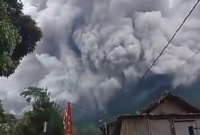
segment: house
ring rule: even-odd
[[[117,116],[116,120],[113,121],[107,124],[107,127],[103,126],[104,125],[100,126],[100,130],[102,131],[104,135],[106,134],[105,129],[107,129],[107,135],[189,135],[188,127],[191,126],[198,127],[196,128],[200,127],[200,110],[197,108],[193,106],[183,99],[182,98],[172,94],[173,93],[166,92],[160,96],[161,97],[146,107],[142,109],[134,114],[123,115]],[[195,135],[200,135],[200,130],[196,129],[195,130],[194,129]]]

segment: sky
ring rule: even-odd
[[[3,100],[6,110],[20,115],[25,110],[30,109],[23,99],[18,95],[27,86],[43,87],[47,87],[52,94],[52,98],[61,104],[69,101],[74,102],[95,110],[108,110],[108,106],[112,101],[116,101],[119,96],[123,97],[122,100],[126,99],[127,95],[130,91],[134,97],[136,103],[147,97],[150,93],[154,92],[154,88],[150,89],[144,87],[145,91],[135,89],[134,86],[161,51],[170,39],[178,27],[194,5],[197,0],[100,0],[22,0],[24,7],[23,12],[33,17],[41,28],[44,35],[41,42],[39,42],[35,52],[24,58],[14,73],[8,78],[0,77],[0,96]],[[148,75],[150,81],[153,76],[162,75],[170,76],[167,82],[174,88],[187,79],[190,75],[199,70],[200,64],[200,54],[195,55],[185,67],[179,68],[191,57],[197,52],[200,47],[200,17],[198,14],[200,11],[200,6],[197,7],[180,31],[157,62]],[[199,74],[197,74],[183,85],[189,85],[196,80]],[[157,87],[158,83],[153,86]],[[151,86],[151,80],[149,85]]]

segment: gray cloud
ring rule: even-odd
[[[98,0],[47,0],[42,2],[34,0],[23,0],[24,6],[24,12],[31,15],[37,20],[43,31],[44,35],[42,41],[32,55],[26,57],[13,75],[7,79],[1,77],[0,91],[7,103],[8,109],[14,108],[17,103],[21,104],[20,97],[18,102],[13,100],[8,96],[9,91],[14,98],[24,87],[31,86],[48,87],[52,93],[52,97],[58,101],[69,100],[73,102],[80,102],[84,105],[90,108],[104,110],[111,103],[111,99],[118,97],[119,93],[125,96],[131,91],[135,96],[138,92],[134,93],[133,86],[167,43],[173,34],[196,1],[192,0],[188,1],[184,0],[175,1],[159,0]],[[183,70],[174,70],[180,66],[199,49],[200,41],[200,19],[198,15],[200,9],[199,5],[195,11],[162,56],[151,70],[151,74],[172,74],[174,79],[173,84],[175,86],[189,76],[193,72],[198,70],[200,65],[198,63],[200,57],[199,53]],[[148,92],[142,92],[141,97],[145,98]],[[154,90],[149,90],[149,94]],[[20,112],[16,108],[15,111]]]

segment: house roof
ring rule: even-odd
[[[121,125],[122,120],[128,118],[143,118],[147,117],[151,119],[166,119],[170,118],[181,119],[196,118],[200,118],[200,109],[192,105],[182,98],[169,92],[165,92],[165,93],[161,95],[158,99],[150,104],[146,107],[142,109],[134,114],[126,114],[118,116],[117,115],[117,119],[114,121],[107,123],[107,126],[115,128],[114,129],[114,135],[120,135],[119,132]],[[151,114],[150,112],[153,110],[165,101],[170,101],[178,105],[187,111],[189,113],[179,114]],[[105,128],[102,124],[100,127],[100,128],[104,133],[105,135]]]
[[[200,118],[200,113],[188,113],[184,114],[125,114],[118,116],[117,115],[117,120],[120,120],[128,118],[143,118],[147,117],[151,119],[165,119],[172,118],[181,119],[196,118]]]
[[[158,99],[150,104],[144,108],[137,112],[135,113],[140,114],[149,113],[161,104],[167,100],[168,100],[178,105],[187,111],[189,112],[187,113],[200,113],[200,109],[199,109],[196,107],[192,105],[188,102],[182,98],[176,95],[174,95],[171,93],[166,91],[165,93],[161,95]]]
[[[108,128],[108,127],[113,129],[113,131],[112,135],[120,135],[119,132],[120,134],[120,129],[122,122],[124,119],[139,118],[147,118],[156,120],[157,119],[176,119],[176,121],[179,121],[179,119],[184,120],[185,118],[185,120],[197,118],[200,118],[200,113],[188,113],[184,114],[124,114],[116,117],[118,118],[114,121],[108,122],[107,125],[107,130]],[[105,125],[100,125],[100,129],[103,133],[103,135],[105,135]]]

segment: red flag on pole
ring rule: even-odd
[[[63,121],[64,127],[64,135],[73,135],[73,129],[72,120],[71,105],[72,104],[68,103],[66,108],[65,109]]]

